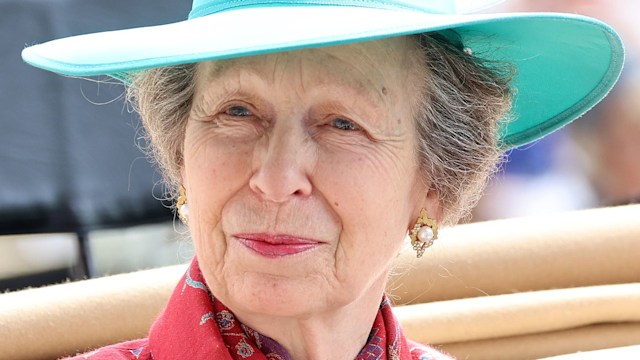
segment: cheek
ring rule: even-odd
[[[211,233],[218,225],[223,208],[230,198],[248,182],[251,158],[251,150],[246,146],[230,143],[220,139],[204,130],[188,134],[185,141],[184,159],[185,167],[185,184],[187,192],[191,220],[190,224],[194,234]]]
[[[392,258],[402,244],[415,203],[412,192],[416,170],[410,161],[406,161],[410,156],[385,154],[381,151],[372,150],[368,153],[352,154],[337,156],[325,155],[319,162],[316,173],[316,186],[340,219],[343,227],[339,246],[345,257],[369,257],[381,260],[386,257]]]
[[[378,211],[388,212],[410,208],[409,203],[412,196],[411,192],[415,183],[417,168],[411,158],[411,152],[401,149],[382,149],[373,147],[364,151],[352,152],[345,151],[339,152],[321,152],[314,176],[316,188],[326,197],[329,204],[336,208],[350,209],[350,215],[359,216]],[[374,220],[367,217],[361,220]]]

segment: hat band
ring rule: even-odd
[[[438,14],[456,14],[456,0],[344,0],[266,0],[194,0],[188,18],[191,19],[229,10],[240,8],[262,7],[291,6],[343,6],[367,8],[403,10],[416,10],[429,13]]]

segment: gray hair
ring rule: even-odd
[[[441,224],[452,224],[468,214],[479,198],[489,177],[495,169],[501,158],[504,149],[499,147],[498,130],[499,120],[504,119],[510,108],[511,96],[509,84],[511,72],[510,67],[481,60],[450,38],[451,31],[447,37],[434,33],[418,35],[421,52],[419,61],[426,68],[420,72],[424,78],[420,83],[415,114],[418,137],[418,153],[425,183],[437,194],[442,211]],[[146,70],[135,74],[127,91],[127,98],[141,116],[146,136],[149,142],[148,153],[158,164],[164,177],[168,199],[175,199],[180,185],[180,170],[183,165],[182,151],[186,124],[191,108],[197,75],[197,64],[187,64]]]
[[[499,133],[500,121],[507,121],[512,99],[510,83],[514,70],[510,63],[485,61],[464,46],[454,31],[443,33],[432,33],[419,35],[424,64],[427,70],[420,94],[416,122],[419,145],[419,155],[426,182],[437,195],[442,208],[442,224],[452,224],[467,216],[479,199],[488,180],[500,162],[505,150],[500,146]]]

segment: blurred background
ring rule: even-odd
[[[634,203],[640,201],[640,103],[638,95],[640,91],[640,26],[634,14],[640,14],[640,2],[632,0],[605,1],[601,0],[514,0],[505,1],[498,6],[499,11],[520,12],[562,12],[589,16],[606,22],[619,32],[624,41],[627,52],[625,67],[618,83],[608,97],[576,122],[537,142],[509,152],[507,162],[489,185],[485,195],[476,208],[473,219],[475,221],[606,206]]]
[[[152,267],[186,261],[191,257],[183,230],[174,228],[174,217],[167,204],[162,202],[163,192],[160,175],[140,149],[146,146],[140,135],[140,124],[137,115],[130,112],[123,98],[124,86],[109,79],[72,79],[28,66],[20,59],[20,52],[25,46],[67,36],[99,31],[160,24],[183,20],[190,9],[191,1],[185,0],[0,0],[0,103],[0,288],[0,292],[50,283]]]
[[[191,0],[0,0],[0,125],[0,292],[64,281],[187,262],[194,254],[185,230],[164,202],[160,174],[139,149],[146,145],[140,138],[140,124],[137,115],[130,112],[123,98],[124,86],[108,79],[71,79],[27,66],[20,58],[20,51],[27,45],[76,34],[165,23],[184,19],[190,8]],[[578,121],[536,143],[509,152],[507,161],[493,179],[470,221],[478,221],[631,203],[640,201],[640,102],[637,95],[640,90],[640,28],[633,16],[640,13],[640,2],[632,0],[601,1],[577,0],[512,0],[498,6],[499,11],[557,11],[588,15],[607,22],[620,32],[627,47],[627,62],[621,80],[607,99]]]

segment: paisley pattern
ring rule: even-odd
[[[113,345],[69,359],[113,360],[111,359],[141,360],[187,359],[262,360],[292,360],[286,349],[274,340],[261,334],[238,321],[230,310],[213,296],[206,285],[195,258],[181,281],[175,289],[167,306],[152,327],[148,338]],[[384,296],[367,341],[355,360],[446,360],[451,358],[429,347],[405,339],[399,324],[392,312],[389,300]]]
[[[248,358],[252,355],[254,354],[254,347],[246,342],[244,339],[241,339],[235,347],[236,353],[244,359]]]
[[[234,325],[235,320],[233,315],[229,311],[223,310],[221,311],[215,315],[216,321],[221,331],[224,331],[232,329]]]

